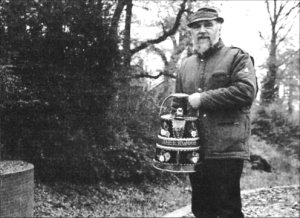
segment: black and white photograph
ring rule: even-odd
[[[300,32],[300,0],[294,0],[0,0],[0,217],[153,217],[204,218],[300,217]]]

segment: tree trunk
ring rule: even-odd
[[[269,104],[273,102],[277,99],[278,95],[278,87],[276,83],[277,74],[278,68],[277,63],[277,59],[276,52],[277,54],[276,41],[276,36],[275,32],[273,32],[270,47],[269,59],[268,60],[267,67],[268,69],[267,76],[264,81],[261,95],[261,99],[263,104]]]
[[[117,40],[118,40],[118,27],[121,14],[125,5],[125,0],[118,0],[118,2],[114,13],[112,18],[109,33],[109,37],[114,39]]]
[[[130,67],[131,57],[130,47],[131,37],[131,23],[132,13],[132,9],[133,3],[132,5],[132,0],[127,0],[126,3],[126,11],[125,26],[124,35],[123,48],[124,66],[125,67],[127,68]]]

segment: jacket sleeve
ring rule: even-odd
[[[257,93],[257,79],[255,73],[254,64],[251,58],[248,54],[243,52],[242,50],[238,50],[237,54],[234,57],[231,68],[231,79],[230,83],[228,87],[211,90],[206,91],[202,93],[201,99],[200,108],[212,110],[225,109],[246,107],[251,105],[255,98]]]

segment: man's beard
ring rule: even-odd
[[[199,54],[202,55],[212,47],[212,43],[210,39],[208,38],[198,38],[195,43],[194,46],[195,51]]]

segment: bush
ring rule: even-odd
[[[156,135],[159,127],[158,108],[155,101],[150,94],[136,87],[132,87],[124,85],[118,91],[115,101],[111,104],[107,114],[107,119],[110,123],[112,135],[110,146],[106,148],[105,153],[107,177],[113,180],[141,181],[145,179],[154,179],[158,176],[158,172],[152,167],[152,160],[155,150]]]
[[[60,178],[75,181],[91,181],[97,179],[97,174],[93,168],[90,156],[94,145],[100,145],[99,149],[104,150],[109,134],[106,118],[106,112],[115,91],[114,77],[119,68],[120,58],[117,41],[112,38],[108,37],[109,22],[104,22],[110,14],[105,14],[101,11],[108,2],[101,4],[94,4],[94,2],[78,2],[70,1],[60,2],[44,1],[6,1],[0,3],[1,13],[0,25],[1,39],[0,47],[1,93],[6,98],[1,98],[1,144],[3,144],[3,159],[20,159],[32,162],[35,166],[37,177],[46,180]],[[12,65],[9,71],[1,66]]]
[[[129,69],[121,69],[122,58],[119,43],[115,37],[111,37],[112,30],[113,8],[117,2],[111,1],[48,1],[0,1],[0,34],[1,94],[6,97],[1,99],[1,147],[4,146],[1,156],[6,159],[19,159],[31,162],[35,165],[36,177],[43,180],[60,179],[75,181],[95,182],[99,180],[133,180],[138,181],[147,178],[159,178],[161,174],[152,168],[151,162],[155,147],[155,139],[158,127],[158,108],[151,95],[128,85]],[[12,65],[13,69],[8,70],[1,65]]]
[[[299,149],[298,147],[300,134],[299,119],[299,115],[295,113],[290,115],[281,105],[272,104],[267,107],[258,107],[255,112],[252,121],[252,134],[259,136],[263,139],[270,143],[274,143],[279,145],[283,147],[286,152],[293,154],[299,154]]]

